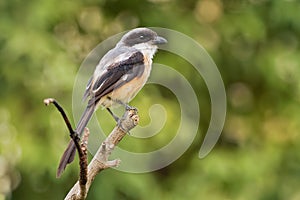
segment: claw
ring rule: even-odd
[[[133,110],[137,111],[139,110],[135,107],[129,106],[131,105],[126,104],[125,106],[125,110],[128,111],[129,110]]]

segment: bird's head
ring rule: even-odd
[[[166,39],[162,37],[157,35],[157,33],[147,28],[137,28],[130,31],[124,35],[118,44],[119,45],[123,45],[129,47],[133,47],[137,49],[142,51],[148,49],[148,50],[151,49],[156,50],[158,45],[167,43],[167,41]]]

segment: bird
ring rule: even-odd
[[[88,99],[87,105],[76,127],[75,132],[81,137],[84,129],[87,125],[94,112],[100,107],[106,108],[116,121],[118,122],[118,116],[114,115],[110,108],[114,107],[123,106],[127,109],[131,107],[128,104],[137,94],[142,88],[148,80],[152,67],[152,60],[159,46],[168,42],[164,37],[160,36],[154,31],[148,28],[142,27],[130,30],[125,34],[123,36],[117,44],[102,57],[95,69],[93,74],[89,80],[83,97],[84,100]],[[73,161],[75,156],[76,150],[73,140],[70,140],[69,144],[61,157],[56,176],[58,179],[65,169],[67,165]]]

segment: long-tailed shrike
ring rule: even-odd
[[[100,106],[106,108],[117,121],[117,117],[110,111],[109,107],[121,105],[128,106],[128,104],[136,95],[145,84],[150,74],[152,63],[152,59],[157,49],[157,45],[167,43],[167,40],[157,35],[157,33],[147,28],[137,28],[130,31],[124,35],[114,48],[107,52],[101,59],[88,83],[84,96],[84,99],[89,98],[87,106],[80,119],[76,129],[76,132],[81,136],[94,111]],[[66,166],[74,160],[76,149],[73,141],[71,140],[61,159],[57,172],[57,177],[60,177]]]

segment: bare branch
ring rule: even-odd
[[[52,102],[61,114],[69,131],[71,135],[72,134],[74,134],[75,133],[69,120],[65,112],[64,111],[64,110],[54,98],[46,98],[48,99],[44,99],[44,104],[47,106],[49,106]]]
[[[83,152],[82,157],[79,158],[80,172],[79,180],[80,188],[80,192],[79,199],[83,199],[86,197],[87,193],[86,187],[87,179],[87,170],[88,172],[87,165],[88,167],[87,152],[88,152],[87,149],[89,133],[89,129],[87,128],[85,128],[84,132],[84,136],[83,136],[81,144],[81,148],[82,152]]]
[[[83,140],[82,141],[80,145],[80,138],[77,132],[74,131],[68,118],[64,110],[54,98],[49,98],[44,100],[44,104],[47,106],[53,103],[58,110],[61,114],[69,131],[70,135],[70,136],[74,142],[79,156],[80,174],[79,178],[80,188],[80,192],[78,196],[78,199],[85,199],[85,198],[87,194],[86,185],[88,179],[87,176],[87,162],[88,164],[87,157],[87,146],[89,134],[89,130],[86,128],[84,132]]]
[[[69,131],[71,139],[74,141],[75,145],[79,155],[79,158],[84,156],[82,155],[84,154],[81,148],[80,142],[80,138],[77,132],[73,129],[71,124],[64,110],[54,98],[47,98],[49,99],[44,99],[44,104],[47,106],[53,103],[58,110],[61,114]]]
[[[79,181],[74,185],[65,198],[65,200],[72,200],[85,199],[91,185],[97,174],[104,170],[108,168],[117,166],[120,164],[120,160],[118,159],[111,161],[108,160],[109,155],[110,155],[115,147],[122,139],[126,134],[128,132],[138,124],[139,118],[137,114],[137,110],[133,108],[129,108],[124,114],[120,120],[118,124],[112,131],[108,137],[103,141],[99,148],[97,152],[88,166],[88,172],[86,186],[85,188],[86,190],[85,196],[80,195],[82,190]]]

